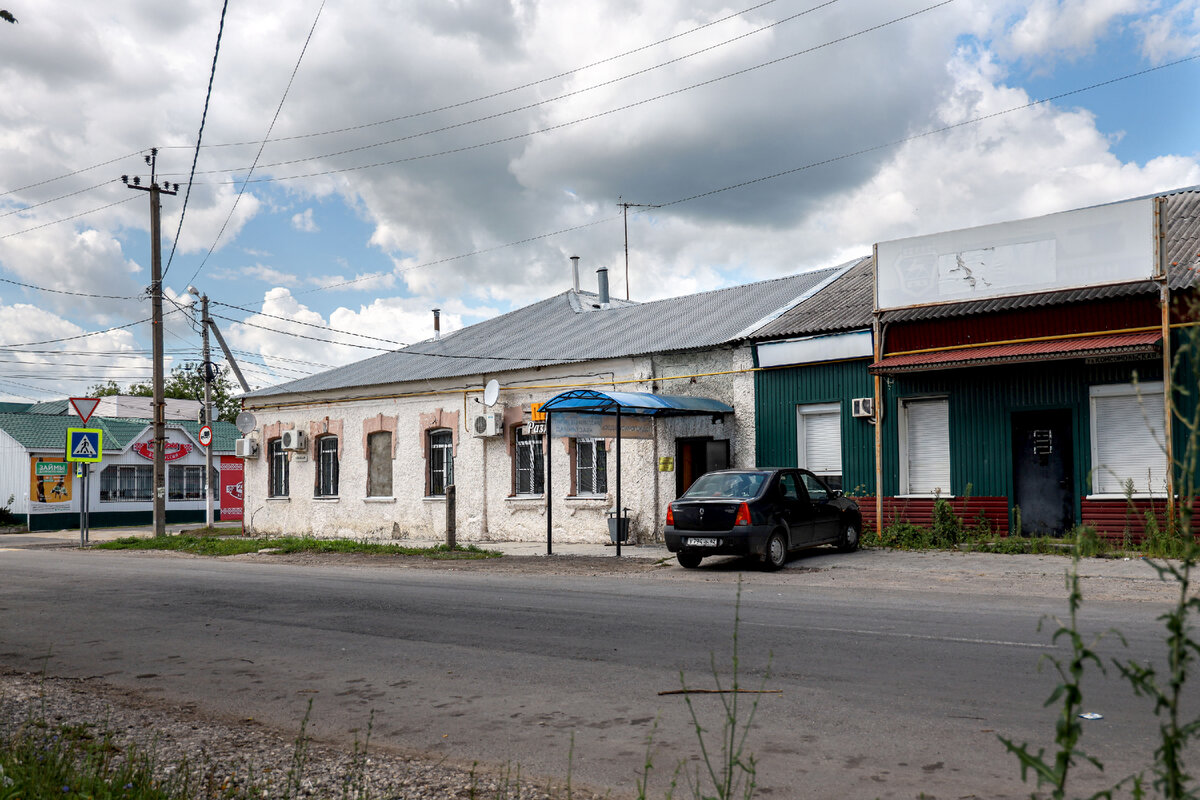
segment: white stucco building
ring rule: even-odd
[[[447,335],[303,379],[247,394],[242,404],[256,419],[245,469],[245,526],[249,532],[402,539],[444,536],[446,521],[445,485],[455,485],[457,537],[461,541],[545,540],[546,469],[553,469],[551,505],[555,542],[608,540],[606,513],[615,503],[615,453],[611,429],[598,436],[571,438],[552,433],[549,442],[536,407],[566,390],[581,389],[706,397],[733,407],[733,413],[625,422],[622,437],[622,506],[627,507],[632,540],[647,541],[660,534],[664,505],[708,469],[754,465],[754,364],[743,337],[828,284],[846,269],[835,267],[773,280],[644,304],[609,299],[597,293],[572,290]],[[494,379],[500,388],[495,405],[485,406],[484,389]]]

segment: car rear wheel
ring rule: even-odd
[[[773,571],[783,567],[787,559],[787,550],[786,539],[783,531],[777,529],[769,537],[763,559],[763,565],[765,569]]]
[[[678,564],[687,569],[693,569],[698,567],[702,560],[703,556],[694,552],[686,551],[678,551],[677,556]]]
[[[860,534],[857,523],[852,521],[844,524],[842,530],[841,537],[838,546],[839,552],[853,552],[859,548]]]

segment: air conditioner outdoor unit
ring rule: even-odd
[[[477,437],[488,437],[500,435],[503,429],[503,415],[500,413],[487,413],[475,417],[473,423],[473,434]]]
[[[874,417],[874,398],[869,397],[863,398],[852,398],[852,417]]]
[[[303,431],[297,430],[284,430],[281,435],[281,448],[285,450],[296,451],[301,451],[307,448],[306,437]]]
[[[235,456],[241,458],[249,459],[257,457],[258,451],[258,444],[256,440],[245,438],[235,439]]]

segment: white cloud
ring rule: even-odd
[[[1159,63],[1186,56],[1200,50],[1200,0],[1182,0],[1177,4],[1166,9],[1150,15],[1134,24],[1143,37],[1142,52],[1153,63]]]
[[[1014,53],[1020,56],[1031,58],[1060,55],[1073,58],[1091,52],[1097,43],[1120,18],[1142,11],[1148,4],[1148,0],[1033,0],[1021,18],[1013,26],[1008,36],[1008,43]]]
[[[320,229],[315,222],[313,216],[313,210],[311,207],[303,211],[292,216],[291,220],[293,228],[301,232],[312,233],[318,232]]]

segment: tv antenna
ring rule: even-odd
[[[626,301],[630,300],[629,261],[628,224],[628,208],[658,208],[662,205],[622,202],[620,195],[618,204],[623,210],[624,228],[625,270]]]

